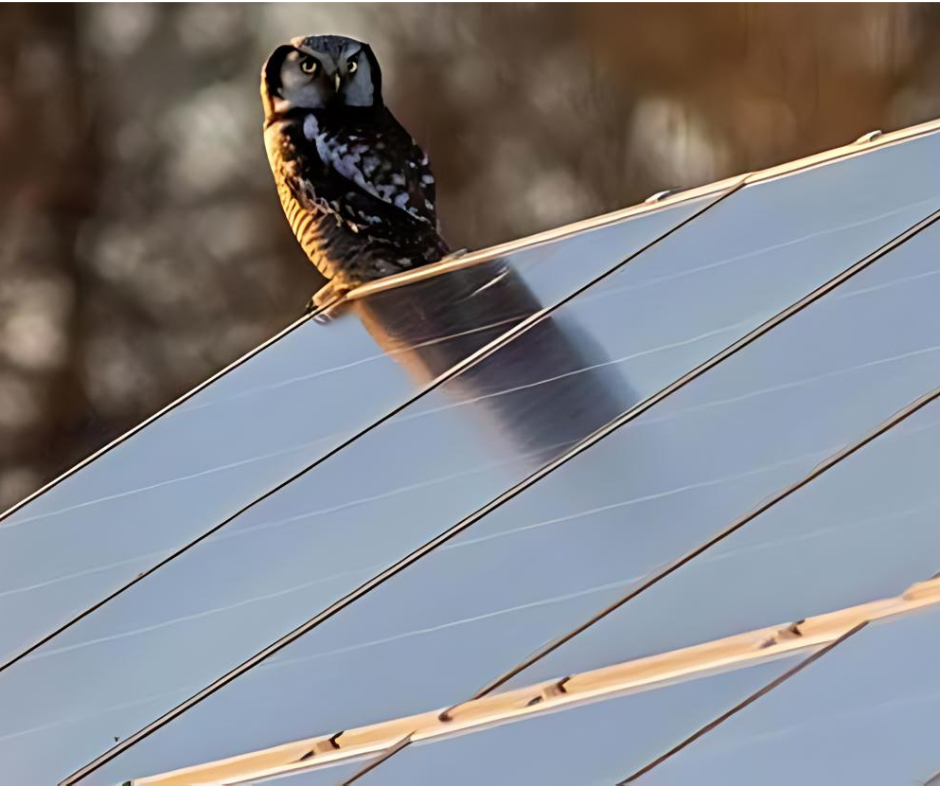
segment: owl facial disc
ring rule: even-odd
[[[293,109],[321,109],[338,106],[365,108],[382,107],[381,84],[381,73],[376,59],[369,46],[353,39],[339,36],[309,36],[294,39],[289,43],[278,48],[269,58],[262,72],[262,97],[267,119],[283,115]]]

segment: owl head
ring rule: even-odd
[[[365,43],[344,36],[325,35],[298,37],[279,47],[269,57],[262,70],[261,91],[266,117],[279,116],[295,108],[316,109],[341,106],[350,107],[378,107],[382,105],[380,68],[371,48]]]

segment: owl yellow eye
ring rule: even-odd
[[[300,63],[301,70],[305,73],[313,76],[317,71],[318,63],[314,58],[303,58]]]
[[[357,71],[358,65],[357,61],[351,61],[348,65],[348,72],[350,75],[355,73]]]

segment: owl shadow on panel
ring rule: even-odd
[[[469,419],[499,442],[508,443],[513,452],[531,456],[533,464],[546,462],[636,404],[637,396],[598,342],[572,320],[552,315],[535,322],[500,349],[481,358],[439,388],[450,401],[471,405],[459,417]],[[493,260],[353,301],[353,310],[380,347],[424,386],[544,307],[522,278],[505,260]]]

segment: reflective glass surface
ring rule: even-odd
[[[601,701],[593,702],[455,736],[411,744],[356,781],[356,785],[611,785],[680,741],[798,663],[800,658],[793,656]]]
[[[326,326],[305,323],[27,505],[0,522],[0,665],[67,621],[340,444],[415,394],[434,376],[486,344],[528,315],[565,297],[707,205],[716,195],[709,195],[516,253],[509,257],[375,296],[357,307],[361,320],[349,315]]]
[[[121,757],[140,765],[104,773],[113,781],[159,769],[196,738],[206,759],[443,706],[465,699],[547,642],[574,628],[766,498],[940,382],[940,317],[932,307],[940,298],[940,277],[932,253],[940,236],[940,224],[933,225],[843,285],[509,501],[454,538],[225,687]],[[940,493],[930,480],[939,444],[933,431],[898,429],[829,473],[846,481],[836,487],[821,479],[729,537],[728,560],[696,561],[662,581],[513,680],[514,687],[897,593],[926,572],[940,538],[923,513],[940,506]],[[907,467],[908,455],[926,460],[898,483],[872,484],[884,467]],[[695,577],[700,564],[706,580],[679,585],[682,577]],[[842,504],[856,484],[865,492]],[[911,422],[930,424],[931,409]],[[892,540],[899,528],[909,539]],[[634,622],[631,609],[644,611]]]
[[[121,698],[126,705],[107,719],[138,727],[150,720],[131,705],[143,685],[182,700],[189,695],[173,689],[201,676],[207,683],[453,524],[641,398],[652,393],[903,230],[940,204],[940,184],[923,173],[923,162],[937,156],[937,140],[929,138],[753,186],[720,203],[468,371],[428,395],[285,489],[44,648],[0,689],[3,702],[28,703],[33,719],[61,719],[79,711],[66,691],[48,704],[37,705],[30,687],[71,670],[82,653],[84,681],[99,681],[102,698]],[[591,508],[628,479],[660,482],[664,469],[684,466],[672,453],[688,424],[673,421],[662,435],[633,442],[584,476],[570,476],[560,493],[534,493],[536,516],[565,516],[559,505]],[[305,709],[303,736],[409,712],[392,706],[405,682],[393,675],[394,690],[374,695],[354,683],[336,712],[333,695]],[[93,779],[113,782],[186,764],[181,748],[162,745],[174,722],[105,766]],[[225,726],[223,752],[216,751],[213,725],[200,727],[201,761],[277,743],[283,726],[271,724],[262,732],[263,741]],[[597,575],[615,569],[614,585],[624,585],[622,554],[601,540],[577,558],[598,563]],[[551,564],[531,600],[545,617],[557,613],[541,605],[543,593],[568,598],[566,589],[553,590]],[[579,618],[601,605],[609,588],[590,599],[582,584],[573,594]],[[723,441],[722,431],[693,433],[696,457],[715,455],[705,438]],[[339,642],[332,649],[398,636],[383,629],[356,631],[352,644]],[[843,441],[846,423],[830,413],[831,429],[816,450],[829,450],[833,434]],[[342,689],[351,656],[324,667]],[[68,738],[77,754],[99,722]],[[510,648],[532,649],[531,631],[522,630]],[[483,681],[500,669],[499,655],[481,669]],[[655,545],[672,558],[674,545],[665,533]],[[648,538],[645,530],[632,548],[639,560]],[[429,598],[445,599],[446,585],[432,587]],[[772,452],[778,463],[788,458],[786,443]],[[873,178],[887,187],[875,193],[865,187]],[[489,532],[473,528],[464,537],[473,541]],[[753,463],[739,458],[746,483]],[[881,404],[894,402],[898,395],[887,389]],[[833,359],[817,358],[821,375]],[[770,369],[791,380],[775,359]],[[302,678],[321,676],[304,665]],[[748,379],[733,381],[732,397]],[[426,672],[413,686],[434,681]]]
[[[936,400],[662,580],[647,589],[515,677],[510,686],[676,648],[900,594],[913,583],[932,575],[940,566],[940,489],[936,482],[936,468],[940,466],[940,403]],[[940,385],[936,354],[933,360],[935,384]],[[900,380],[889,375],[888,380],[900,388]]]
[[[870,624],[639,778],[635,784],[841,784],[902,785],[923,784],[932,777],[940,760],[937,743],[940,738],[940,608],[935,607]]]

